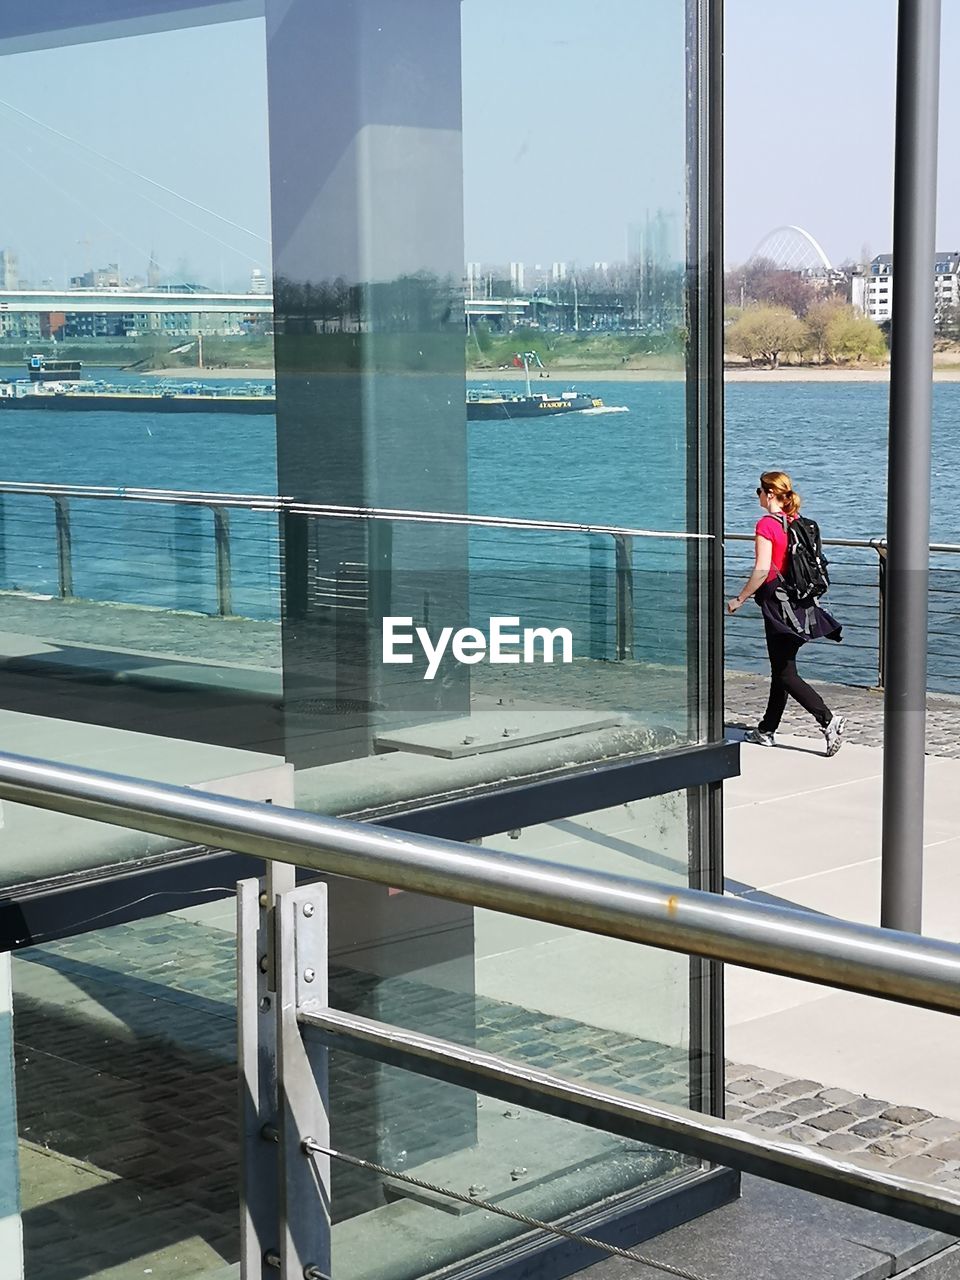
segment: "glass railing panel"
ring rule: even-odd
[[[641,1206],[701,1167],[694,1160],[654,1146],[617,1137],[452,1086],[439,1086],[411,1073],[388,1067],[377,1067],[342,1050],[331,1056],[331,1118],[333,1147],[382,1165],[391,1173],[372,1172],[332,1160],[333,1272],[344,1280],[416,1280],[472,1259],[480,1267],[506,1246],[528,1251],[559,1238],[495,1212],[499,1209],[590,1235],[597,1210]],[[371,1078],[393,1099],[379,1111],[379,1125],[392,1139],[385,1154],[364,1123]],[[465,1204],[403,1182],[403,1175],[456,1191],[474,1202]],[[460,1134],[460,1145],[450,1145],[452,1134]],[[598,1249],[595,1262],[607,1256]]]
[[[566,1077],[693,1109],[711,1108],[710,1051],[703,1039],[705,990],[701,965],[689,957],[486,910],[477,910],[369,885],[331,884],[331,1001],[335,1007],[469,1046]],[[432,1182],[479,1184],[536,1216],[574,1212],[598,1197],[648,1192],[658,1179],[691,1167],[674,1154],[600,1137],[481,1098],[469,1091],[363,1063],[338,1053],[330,1084],[334,1142],[349,1153]],[[678,792],[506,833],[478,841],[495,866],[498,853],[514,853],[556,864],[682,887],[702,882],[698,859],[699,796]],[[340,1219],[373,1212],[383,1195],[382,1180],[334,1164],[334,1198]],[[509,1238],[513,1228],[477,1217],[492,1238]],[[472,1234],[444,1234],[451,1248],[473,1246]]]
[[[170,915],[135,924],[101,928],[98,933],[24,950],[13,959],[16,1083],[24,1244],[27,1276],[218,1276],[239,1258],[237,1185],[234,944],[232,932]]]

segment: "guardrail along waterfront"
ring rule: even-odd
[[[670,597],[648,585],[678,580],[686,571],[689,547],[709,540],[701,535],[599,524],[306,503],[278,496],[0,482],[0,589],[60,600],[86,600],[272,621],[287,615],[316,615],[331,609],[376,617],[388,613],[412,615],[417,623],[455,621],[457,608],[467,611],[460,621],[483,626],[491,616],[518,616],[537,625],[572,629],[577,657],[623,661],[635,657],[682,666],[688,637],[683,590]],[[658,595],[667,605],[656,618],[638,612],[638,597]]]
[[[816,668],[818,677],[848,684],[885,687],[884,623],[887,598],[887,551],[885,538],[867,539],[823,539],[829,556],[831,587],[824,603],[844,626],[843,643],[818,645]],[[960,544],[930,543],[928,689],[933,692],[960,693]],[[725,631],[727,667],[760,671],[767,670],[765,644],[759,610],[746,610]],[[753,566],[753,535],[729,534],[725,534],[727,596],[737,593]]]
[[[273,495],[0,482],[0,590],[63,600],[74,599],[278,622],[282,611],[308,613],[334,609],[373,615],[394,612],[413,615],[417,623],[436,621],[452,599],[460,600],[477,626],[492,615],[517,615],[543,626],[573,628],[577,656],[607,661],[637,660],[682,667],[689,638],[688,574],[690,546],[709,541],[704,535],[597,524],[306,503]],[[883,619],[886,602],[886,547],[884,539],[827,539],[832,585],[826,602],[844,625],[844,644],[818,646],[817,675],[846,684],[884,687]],[[931,546],[929,684],[930,690],[960,694],[960,545],[934,542]],[[759,611],[748,609],[725,629],[727,665],[734,669],[765,672],[766,656]],[[752,565],[752,535],[725,534],[727,595],[739,590]],[[461,567],[450,572],[429,569],[430,538],[443,529],[464,533],[450,560]],[[345,539],[332,532],[349,524],[364,531],[344,553]]]

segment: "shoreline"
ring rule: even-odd
[[[873,368],[847,368],[783,366],[777,369],[727,367],[723,372],[724,382],[763,383],[888,383],[890,376],[889,367]],[[551,369],[547,378],[531,377],[531,391],[541,384],[545,386],[575,383],[586,385],[591,379],[606,382],[684,382],[685,374],[681,369],[637,369],[584,367]],[[252,368],[197,369],[191,368],[143,371],[141,376],[179,381],[226,380],[275,380],[275,369],[257,367]],[[467,383],[525,383],[524,370],[509,368],[492,370],[466,370]],[[960,365],[933,369],[933,382],[960,382]]]
[[[136,371],[139,376],[151,378],[163,378],[178,381],[187,381],[196,382],[206,380],[275,380],[275,371],[272,367],[228,368],[208,368],[184,367],[158,370],[144,370]]]
[[[724,382],[745,382],[888,383],[890,376],[889,367],[871,368],[847,368],[783,366],[777,369],[727,367],[723,372]],[[545,383],[575,381],[585,383],[592,379],[609,382],[684,381],[683,370],[652,369],[594,368],[571,369],[552,370]],[[511,369],[485,371],[467,370],[467,381],[493,382],[524,382],[523,371]],[[933,381],[938,382],[960,381],[960,366],[933,369]],[[531,377],[532,391],[541,379]]]

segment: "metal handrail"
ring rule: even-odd
[[[887,540],[885,536],[869,539],[822,538],[823,546],[832,546],[876,550],[885,549],[887,545]],[[929,543],[929,549],[930,553],[960,553],[960,544],[940,543]],[[754,542],[754,534],[724,532],[723,541],[739,541]]]
[[[299,1024],[311,1028],[327,1045],[405,1070],[425,1075],[508,1102],[636,1140],[648,1142],[719,1164],[732,1164],[742,1171],[883,1212],[892,1212],[915,1223],[956,1234],[960,1200],[956,1192],[945,1195],[943,1188],[909,1178],[894,1169],[868,1170],[849,1161],[839,1163],[825,1151],[767,1131],[751,1131],[734,1122],[611,1087],[570,1080],[529,1062],[505,1059],[472,1046],[464,1046],[390,1024],[307,1002],[297,1011]]]
[[[480,907],[784,975],[945,1012],[960,1013],[960,946],[806,913],[486,851],[448,841],[393,832],[347,821],[9,754],[0,754],[0,798],[292,864],[325,874],[348,876]],[[329,1034],[346,1037],[350,1049],[427,1074],[483,1089],[495,1096],[612,1131],[659,1141],[705,1158],[729,1161],[747,1170],[943,1230],[954,1230],[960,1215],[960,1195],[886,1170],[875,1171],[765,1134],[762,1140],[735,1124],[543,1073],[527,1065],[494,1058],[469,1047],[414,1037],[403,1029],[332,1014],[308,1018]]]
[[[406,834],[336,818],[7,753],[0,753],[0,798],[77,816],[295,865],[321,873],[350,877],[599,934],[678,951],[946,1012],[960,1013],[960,946],[782,908],[552,864],[424,836]]]
[[[517,517],[473,515],[464,513],[312,503],[284,496],[260,495],[103,486],[88,486],[0,481],[0,493],[25,494],[63,499],[71,497],[99,500],[123,500],[166,505],[191,505],[282,512],[339,519],[389,520],[559,532],[572,532],[686,541],[713,541],[713,534],[654,530],[614,525],[556,521],[539,521]]]

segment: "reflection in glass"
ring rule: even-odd
[[[688,4],[530,0],[519,24],[513,0],[265,0],[265,19],[7,53],[0,125],[17,177],[5,194],[0,320],[4,473],[0,478],[0,742],[25,753],[337,813],[382,816],[702,741],[700,546],[704,424],[690,369],[698,263],[687,247],[701,192],[688,203]],[[697,975],[686,960],[360,884],[337,882],[332,942],[336,999],[351,1008],[665,1100],[706,1103]],[[22,1126],[105,1182],[81,1203],[109,1208],[177,1171],[159,1162],[170,1097],[136,1076],[138,1054],[162,1047],[220,1088],[223,981],[233,949],[222,920],[196,916],[101,931],[18,961],[18,1017],[44,1050],[55,1031],[65,1063],[21,1062]],[[599,1136],[339,1055],[333,1097],[344,1146],[461,1186],[476,1183],[545,1218],[656,1190],[692,1168],[668,1153]],[[336,1191],[338,1270],[411,1277],[512,1240],[517,1231],[480,1211],[453,1218],[380,1181],[339,1172]],[[506,834],[487,845],[678,884],[701,883],[700,799],[677,794]],[[1,849],[8,884],[82,875],[171,849],[167,842],[5,805]],[[384,663],[383,619],[402,616],[431,638],[502,617],[571,633],[570,663],[440,662]],[[108,1078],[132,1147],[113,1134],[96,1152],[61,1100],[89,1087],[97,1116],[106,1100],[96,1073]],[[81,361],[88,399],[55,384],[31,402],[27,361]],[[484,388],[525,402],[521,417],[467,420],[467,394]],[[202,1221],[203,1243],[233,1262],[234,1223]],[[220,1214],[225,1157],[189,1196]],[[195,986],[184,992],[173,956],[188,955]],[[29,1203],[34,1241],[44,1220],[43,1190]],[[171,1244],[150,1216],[151,1248]],[[213,388],[244,404],[204,403]],[[214,1150],[223,1134],[197,1125]],[[387,1222],[390,1246],[370,1248]]]
[[[687,957],[484,910],[473,911],[383,890],[375,909],[377,925],[364,936],[360,917],[345,911],[332,884],[331,1000],[338,1008],[474,1047],[569,1078],[681,1106],[709,1106],[708,1047],[701,1041],[699,968]],[[662,1179],[699,1166],[672,1153],[586,1131],[446,1085],[336,1053],[331,1068],[333,1146],[421,1179],[461,1189],[480,1184],[505,1205],[542,1218],[558,1218],[607,1197],[651,1191]],[[699,800],[695,793],[674,793],[483,839],[484,849],[526,855],[550,863],[680,886],[698,882]],[[406,1204],[402,1220],[436,1238],[444,1262],[520,1233],[516,1227],[479,1214],[449,1218],[390,1180],[334,1165],[335,1244],[349,1264],[351,1240],[377,1238],[382,1194],[392,1205]],[[421,1275],[394,1249],[383,1276]],[[416,939],[408,926],[422,912]]]

